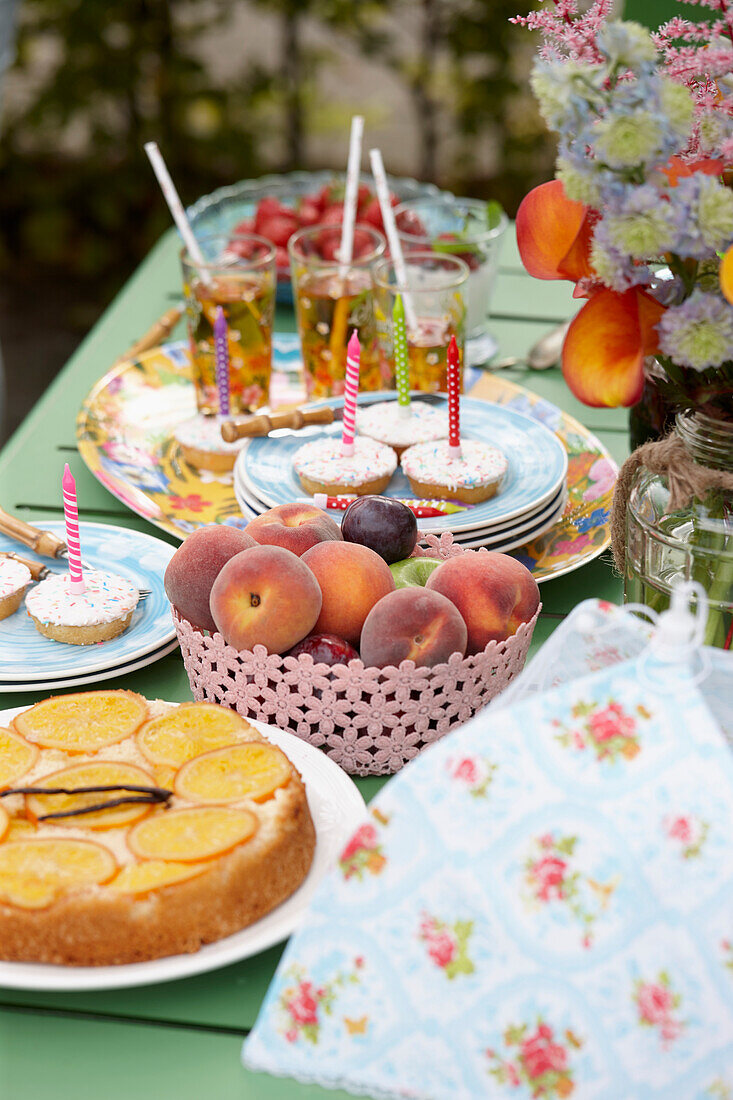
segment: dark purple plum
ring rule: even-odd
[[[406,505],[395,499],[377,495],[360,497],[352,502],[344,514],[341,531],[345,541],[364,545],[380,555],[388,565],[409,557],[415,547],[418,537],[417,522],[414,514]]]
[[[315,633],[305,637],[290,650],[287,655],[297,657],[303,654],[310,654],[313,659],[314,663],[323,663],[330,666],[341,664],[345,664],[359,656],[358,652],[345,640],[333,634],[325,633]]]

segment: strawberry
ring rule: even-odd
[[[258,248],[257,242],[250,240],[245,240],[234,237],[230,240],[228,247],[228,251],[242,258],[247,259],[251,258]],[[239,225],[236,229],[241,232]]]
[[[313,202],[308,199],[302,202],[297,213],[300,227],[308,227],[317,224],[321,219],[321,211]]]
[[[289,257],[287,249],[279,245],[276,249],[276,267],[278,271],[289,269]]]
[[[342,201],[331,205],[326,209],[321,219],[321,224],[326,225],[339,225],[343,220],[343,213],[344,205]]]
[[[372,193],[368,185],[364,184],[360,184],[358,188],[357,199],[357,211],[360,213],[368,206],[372,198]]]
[[[294,214],[288,210],[288,212],[269,216],[260,223],[258,232],[277,246],[282,247],[286,246],[290,237],[298,228],[297,220]]]
[[[269,218],[280,213],[282,209],[279,200],[272,196],[261,199],[255,212],[254,223],[254,231],[260,234],[262,233],[261,225]]]
[[[370,235],[366,230],[357,228],[354,233],[353,250],[353,258],[358,259],[372,251],[374,246]]]
[[[233,234],[250,233],[254,232],[254,219],[250,218],[243,220],[234,227]]]

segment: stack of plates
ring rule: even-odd
[[[36,629],[22,604],[17,612],[0,621],[0,693],[41,690],[80,686],[119,677],[153,663],[178,647],[169,604],[163,588],[163,574],[175,548],[160,539],[121,527],[82,522],[80,526],[83,560],[93,567],[117,573],[141,589],[149,589],[150,595],[138,604],[128,629],[117,638],[90,646],[74,646],[44,638]],[[65,561],[42,558],[0,534],[0,550],[17,552],[25,558],[40,561],[54,572],[67,572]],[[64,523],[42,521],[42,526],[61,538],[65,537]]]
[[[519,547],[538,537],[554,525],[562,514],[566,501],[567,452],[556,435],[542,424],[509,408],[470,398],[461,398],[461,430],[463,438],[480,440],[498,448],[507,457],[508,469],[499,493],[488,501],[445,516],[419,520],[420,530],[437,534],[450,530],[456,541],[467,547],[485,546],[503,552]],[[293,468],[293,455],[303,443],[324,434],[339,437],[342,423],[338,421],[324,429],[313,427],[298,432],[278,431],[269,436],[251,440],[238,456],[234,474],[235,494],[245,516],[260,514],[269,508],[304,497],[304,493]],[[415,496],[399,466],[385,494],[403,499]],[[395,394],[360,394],[360,405],[386,399]],[[323,404],[342,405],[342,399],[334,399]],[[342,513],[330,512],[338,522]]]

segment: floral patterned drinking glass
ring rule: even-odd
[[[271,373],[272,335],[276,284],[275,250],[269,241],[253,234],[212,235],[198,239],[206,263],[203,267],[195,264],[184,248],[181,253],[184,292],[196,398],[199,411],[209,414],[218,414],[219,406],[216,377],[213,327],[218,306],[222,306],[227,323],[230,372],[230,412],[234,414],[250,411],[268,403]]]
[[[340,246],[341,225],[317,225],[300,231],[289,238],[288,249],[290,255],[294,298],[302,352],[306,393],[309,399],[343,394],[347,344],[352,331],[356,330],[361,348],[359,385],[361,390],[379,390],[389,383],[389,372],[385,375],[380,359],[374,313],[372,267],[385,250],[385,238],[372,227],[356,225],[354,236],[354,257],[350,265],[340,265],[336,257]]]
[[[466,350],[469,362],[484,362],[496,351],[497,341],[488,331],[490,303],[498,271],[500,248],[509,221],[498,203],[445,195],[410,200],[397,207],[394,213],[403,249],[407,252],[428,250],[460,257],[469,266],[469,276],[463,292],[466,306]]]
[[[416,315],[417,323],[415,327],[407,323],[408,354],[411,389],[433,392],[447,389],[447,349],[451,336],[455,336],[463,364],[463,353],[465,310],[463,292],[470,270],[461,258],[429,252],[416,252],[406,255],[406,284],[398,283],[394,266],[390,260],[380,260],[374,267],[375,307],[380,345],[385,373],[394,378],[394,362],[392,314],[396,293],[409,297]]]

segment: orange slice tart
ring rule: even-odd
[[[236,713],[209,703],[176,705],[149,701],[129,691],[98,691],[49,698],[17,716],[9,729],[0,728],[0,959],[75,965],[121,964],[192,951],[250,925],[290,896],[306,877],[314,854],[315,834],[302,779],[285,754]]]

